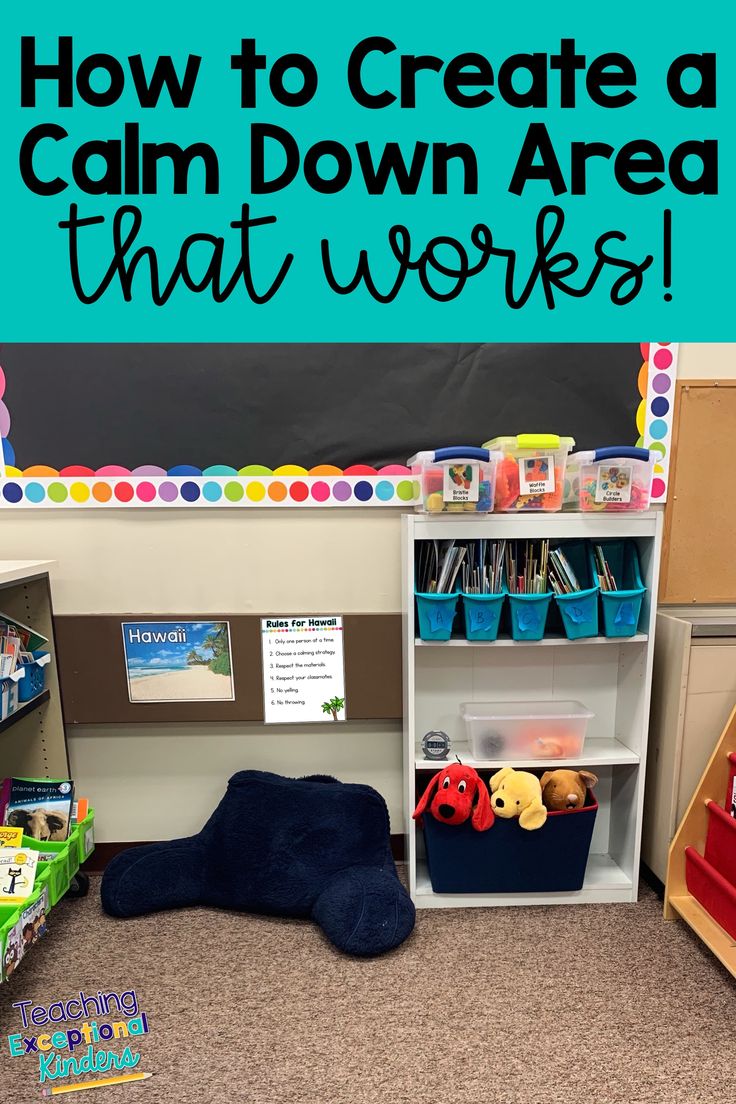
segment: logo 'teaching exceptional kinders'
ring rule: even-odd
[[[15,1002],[12,1007],[18,1009],[23,1030],[7,1037],[10,1057],[37,1056],[40,1083],[57,1082],[62,1078],[86,1074],[107,1073],[119,1075],[105,1079],[105,1084],[140,1079],[147,1075],[135,1072],[142,1056],[128,1044],[119,1051],[106,1049],[104,1044],[123,1038],[135,1038],[149,1034],[147,1013],[140,1011],[136,991],[106,992],[100,991],[89,995],[82,991],[70,999],[55,1001],[46,1006],[27,1000]],[[111,1022],[99,1022],[103,1017],[119,1017]]]

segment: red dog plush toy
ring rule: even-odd
[[[434,818],[441,822],[453,825],[460,824],[471,818],[472,827],[479,831],[485,831],[493,825],[495,817],[491,807],[488,789],[474,769],[458,763],[453,763],[434,775],[422,796],[413,814],[413,819],[418,820],[427,809]],[[477,802],[473,808],[473,801],[477,794]]]

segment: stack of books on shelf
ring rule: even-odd
[[[19,703],[18,681],[25,675],[25,668],[38,661],[33,652],[44,647],[48,642],[47,638],[27,626],[0,612],[0,720],[4,720],[17,710]]]

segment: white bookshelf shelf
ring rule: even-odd
[[[456,754],[464,764],[478,770],[485,769],[498,769],[502,766],[507,765],[520,769],[553,770],[559,768],[576,767],[585,769],[606,766],[640,764],[640,755],[629,748],[616,738],[602,738],[593,740],[586,740],[580,755],[574,758],[541,759],[537,758],[520,759],[476,760],[472,755],[468,744],[464,742],[453,743],[449,761],[454,761]],[[416,748],[415,769],[435,772],[443,767],[443,761],[432,761],[425,759],[420,748]]]
[[[609,854],[590,854],[588,861],[583,889],[575,892],[507,894],[453,894],[435,893],[432,888],[425,859],[418,860],[415,899],[417,907],[434,908],[495,907],[512,906],[533,906],[557,904],[581,904],[630,902],[635,891],[631,878]]]
[[[615,638],[600,636],[576,640],[571,640],[564,636],[550,635],[538,641],[518,641],[508,637],[501,636],[495,641],[471,641],[461,638],[452,638],[447,641],[430,641],[414,638],[415,647],[444,648],[451,647],[493,649],[508,647],[518,648],[567,647],[587,647],[591,645],[615,646],[645,644],[648,640],[648,633],[638,633],[628,638]]]
[[[26,702],[20,704],[18,708],[7,717],[0,721],[0,733],[7,731],[24,718],[38,709],[44,704],[50,700],[50,691],[45,690]]]
[[[662,511],[658,509],[629,514],[597,512],[487,514],[483,515],[458,515],[452,516],[416,514],[406,516],[412,521],[413,539],[451,539],[457,537],[472,539],[480,537],[515,539],[528,539],[542,537],[553,539],[567,539],[575,537],[602,538],[656,536]]]
[[[635,514],[592,513],[458,516],[406,515],[402,521],[402,592],[404,656],[404,799],[410,890],[418,907],[454,907],[537,904],[633,902],[637,896],[656,606],[662,526],[661,509]],[[629,538],[636,542],[646,591],[638,634],[629,638],[598,637],[571,641],[558,635],[535,642],[516,642],[505,636],[494,642],[471,642],[456,638],[443,643],[418,640],[414,596],[415,544],[421,540],[478,539]],[[451,742],[450,761],[457,755],[466,765],[494,771],[504,765],[535,770],[574,767],[591,770],[600,778],[595,791],[599,806],[582,890],[572,892],[501,894],[434,894],[426,866],[423,835],[412,818],[418,787],[424,788],[428,773],[442,769],[442,761],[425,761],[420,744],[424,732],[440,729],[448,733]],[[470,753],[459,705],[464,702],[557,700],[579,700],[593,713],[581,755],[573,759],[476,760]]]

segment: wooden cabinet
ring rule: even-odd
[[[665,881],[669,846],[736,701],[736,611],[669,608],[658,613],[653,679],[651,719],[642,841],[642,860],[661,881]]]

